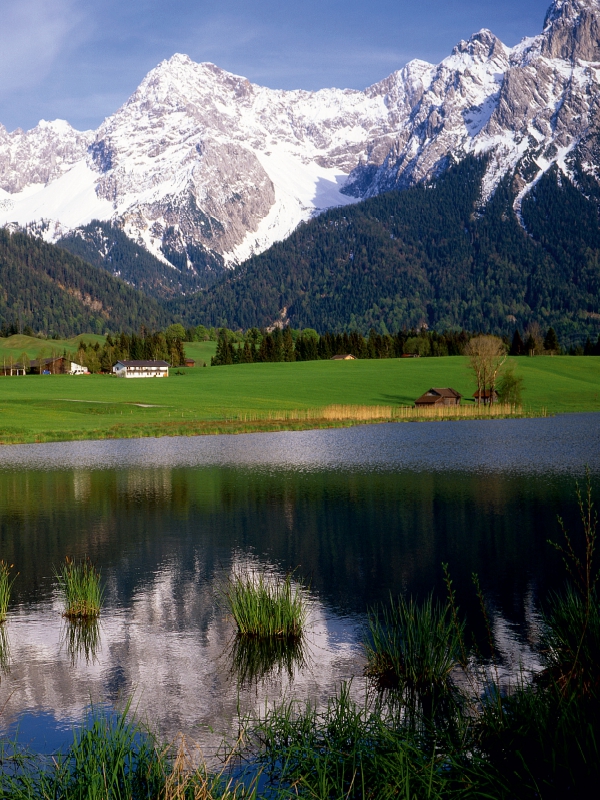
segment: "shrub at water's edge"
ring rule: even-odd
[[[246,637],[296,639],[302,635],[307,615],[306,601],[301,587],[293,585],[291,575],[287,575],[284,579],[271,577],[263,573],[246,575],[237,574],[230,579],[224,591],[225,600],[236,624],[239,635]]]
[[[63,616],[71,619],[99,617],[102,604],[104,591],[101,581],[101,575],[87,558],[77,562],[67,556],[65,562],[60,569],[55,569],[55,576],[64,605]]]

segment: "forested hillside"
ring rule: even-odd
[[[381,333],[426,325],[439,330],[460,328],[508,334],[536,320],[542,328],[554,327],[565,342],[588,335],[597,336],[600,323],[600,233],[596,203],[576,190],[565,177],[550,173],[539,182],[523,204],[522,213],[529,235],[519,223],[513,209],[515,190],[507,177],[486,206],[481,206],[481,183],[486,161],[470,156],[449,170],[434,183],[382,195],[352,206],[332,210],[299,227],[289,238],[245,262],[213,289],[169,305],[173,313],[180,312],[188,324],[225,325],[231,328],[272,325],[277,319],[298,326],[333,331],[378,329]]]
[[[213,283],[223,274],[223,267],[216,261],[206,268],[196,265],[192,270],[188,266],[188,258],[186,253],[179,253],[171,249],[165,254],[174,266],[161,261],[141,246],[132,241],[119,227],[110,223],[94,220],[89,224],[69,234],[58,241],[58,245],[94,265],[103,268],[148,295],[158,298],[167,298],[196,291]]]
[[[30,327],[36,332],[41,331],[49,335],[71,336],[84,331],[102,333],[108,330],[138,330],[142,324],[150,328],[162,328],[170,322],[165,312],[154,299],[145,296],[110,274],[55,246],[23,233],[11,233],[5,229],[0,229],[0,323],[15,324],[21,330]]]

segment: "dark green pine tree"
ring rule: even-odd
[[[530,334],[525,342],[525,346],[524,350],[526,355],[532,355],[535,351],[536,343],[535,345],[535,340],[531,334]]]
[[[509,353],[512,356],[518,356],[523,355],[525,351],[525,347],[518,329],[516,329],[513,336],[512,342]]]
[[[240,355],[241,363],[253,363],[254,358],[253,357],[253,349],[247,339],[244,344],[243,350]]]
[[[547,332],[544,341],[544,349],[548,351],[557,352],[560,350],[560,347],[556,333],[552,327],[550,327]]]
[[[283,332],[283,339],[282,343],[283,351],[283,360],[286,362],[291,362],[295,361],[294,344],[291,332],[289,327],[286,327]]]
[[[583,354],[585,356],[589,356],[594,355],[594,347],[592,344],[590,337],[588,336],[584,347]]]
[[[599,334],[597,342],[594,348],[594,355],[599,356],[600,356],[600,334]]]

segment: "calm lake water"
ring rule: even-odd
[[[237,714],[258,711],[286,696],[325,702],[342,680],[354,677],[353,690],[358,697],[364,689],[361,633],[367,608],[401,592],[419,596],[443,591],[442,562],[448,562],[462,607],[477,631],[482,629],[470,577],[477,571],[491,610],[505,680],[522,665],[536,669],[534,650],[541,598],[564,582],[560,561],[546,539],[559,539],[558,513],[572,530],[578,529],[575,483],[589,466],[598,498],[600,471],[600,414],[578,414],[545,419],[376,425],[347,429],[215,437],[28,445],[0,448],[0,556],[19,570],[8,620],[0,637],[0,729],[45,753],[66,742],[90,702],[120,709],[131,696],[139,716],[168,739],[182,731],[199,741],[209,757],[224,735],[235,735]],[[233,629],[219,595],[231,573],[259,568],[282,574],[291,569],[311,584],[310,627],[302,659],[287,669],[276,662],[266,674],[249,677],[243,655],[235,651]],[[106,580],[106,604],[94,639],[86,641],[62,619],[52,571],[66,556],[91,556]]]

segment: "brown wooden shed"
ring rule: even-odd
[[[415,406],[449,406],[460,405],[462,395],[452,388],[432,388],[415,401]]]
[[[487,404],[494,403],[498,402],[498,395],[496,391],[494,391],[487,389],[483,390],[477,390],[473,396],[476,401],[482,403]]]

